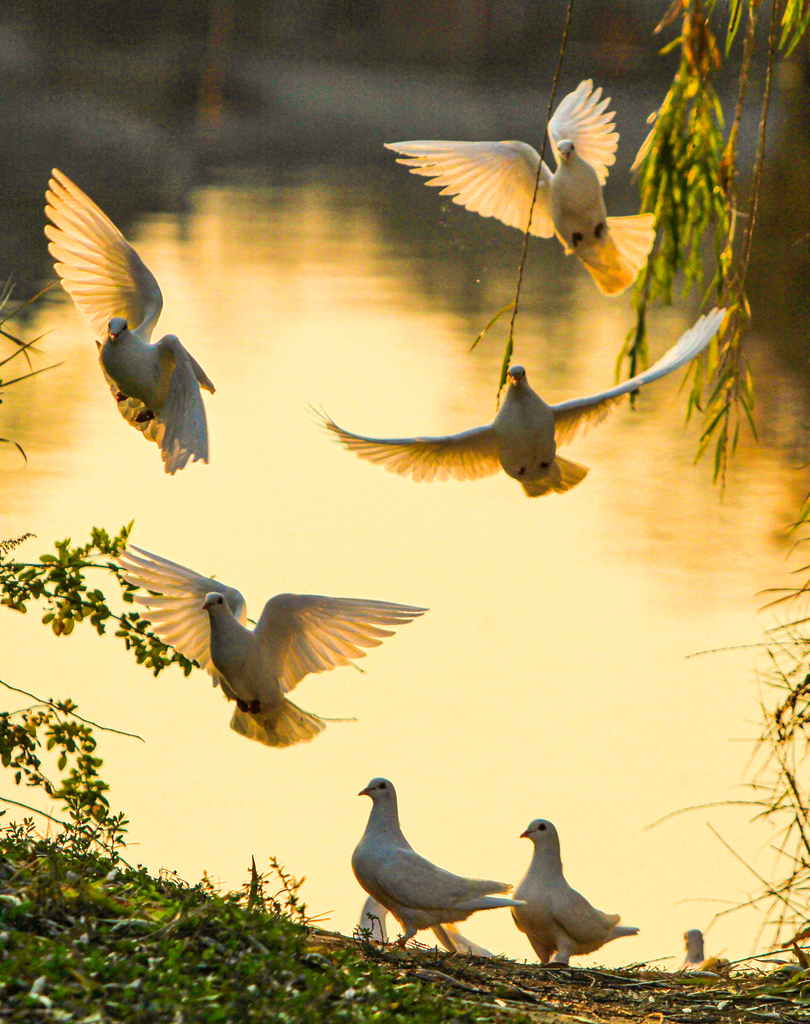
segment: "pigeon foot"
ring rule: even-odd
[[[236,702],[239,710],[245,713],[258,714],[261,712],[261,702],[258,700],[254,700],[247,702],[237,697]]]

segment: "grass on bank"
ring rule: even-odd
[[[0,849],[0,1019],[11,1021],[104,1021],[205,1022],[234,1021],[315,1022],[323,1021],[436,1022],[497,1021],[505,1018],[502,1008],[476,1005],[471,1016],[463,999],[448,997],[429,983],[405,976],[367,958],[361,946],[351,942],[319,950],[318,932],[308,927],[295,882],[275,866],[281,891],[268,895],[268,878],[255,871],[242,891],[222,896],[206,880],[192,887],[170,874],[153,877],[142,867],[134,869],[96,853],[77,854],[56,841],[36,837],[31,820],[5,831]]]
[[[472,1024],[478,1022],[578,1021],[789,1022],[810,1021],[810,970],[797,965],[764,975],[751,971],[728,975],[669,973],[640,968],[612,971],[577,968],[550,969],[500,958],[472,958],[421,948],[401,950],[329,933],[308,923],[295,881],[274,863],[272,875],[255,871],[240,891],[220,896],[206,879],[192,887],[168,872],[156,877],[102,853],[74,850],[60,839],[38,837],[29,818],[20,826],[8,827],[0,838],[0,1021],[169,1022],[271,1021],[280,1024],[308,1024],[326,1021]]]

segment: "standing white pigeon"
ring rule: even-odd
[[[684,933],[686,956],[682,970],[691,971],[719,976],[729,971],[731,966],[729,960],[718,956],[705,957],[704,946],[704,937],[702,931],[698,929],[690,929]]]
[[[268,601],[254,630],[246,629],[247,611],[241,592],[162,557],[132,546],[116,558],[126,581],[151,593],[134,597],[159,638],[208,671],[227,698],[237,703],[230,725],[235,732],[269,746],[283,747],[309,741],[326,727],[322,720],[295,705],[285,697],[308,673],[317,673],[350,663],[350,659],[366,656],[365,648],[377,646],[394,631],[381,626],[399,626],[423,614],[426,609],[379,601],[281,593]]]
[[[199,388],[214,392],[214,385],[175,335],[167,335],[152,345],[149,340],[162,310],[163,296],[155,278],[123,236],[100,208],[58,169],[53,169],[46,197],[45,213],[55,226],[46,225],[45,232],[61,283],[96,333],[101,365],[122,417],[160,447],[166,473],[173,474],[190,460],[209,460],[206,414]]]
[[[371,941],[382,944],[387,944],[388,938],[386,923],[388,911],[372,897],[368,896],[363,906],[357,928],[360,933],[367,932]]]
[[[518,906],[516,899],[489,894],[507,892],[512,886],[496,881],[465,878],[438,867],[415,852],[402,833],[398,818],[396,793],[393,784],[384,778],[374,778],[360,794],[372,798],[372,809],[366,829],[352,856],[352,867],[357,880],[367,893],[395,916],[404,931],[398,942],[402,946],[420,930],[464,920],[478,910]]]
[[[384,944],[388,942],[386,922],[388,911],[370,895],[364,903],[357,929],[362,932],[368,932],[371,941]],[[492,957],[493,953],[463,936],[454,924],[447,923],[432,927],[434,933],[447,951],[483,957]]]
[[[525,904],[512,909],[512,914],[518,929],[525,933],[541,962],[568,964],[570,956],[590,954],[612,939],[638,934],[638,927],[619,926],[620,916],[606,914],[596,909],[579,893],[570,887],[563,874],[558,835],[553,823],[538,818],[520,835],[531,840],[534,846],[534,853],[526,875],[516,888],[514,896]]]
[[[704,937],[701,929],[690,929],[684,933],[686,955],[683,969],[692,969],[699,968],[702,964],[705,958],[704,947]]]
[[[584,478],[589,469],[556,455],[557,444],[570,442],[577,432],[602,421],[610,410],[624,395],[674,371],[695,357],[705,348],[720,326],[727,311],[716,309],[698,320],[661,359],[644,372],[598,394],[551,405],[546,404],[529,385],[523,367],[513,365],[508,372],[510,385],[501,408],[491,424],[444,437],[425,437],[378,439],[348,432],[325,415],[316,412],[326,429],[336,436],[338,441],[359,457],[382,465],[389,471],[412,476],[416,481],[453,478],[471,481],[492,475],[501,469],[521,483],[526,494],[532,497],[569,490]]]
[[[441,194],[453,196],[452,201],[486,217],[494,217],[525,232],[531,211],[531,233],[546,238],[556,233],[568,254],[574,253],[584,264],[603,294],[618,295],[631,284],[645,263],[655,237],[654,216],[649,213],[626,217],[608,217],[601,191],[613,162],[619,136],[614,130],[614,112],[604,112],[611,99],[601,99],[602,88],[594,90],[592,80],[585,80],[561,101],[549,123],[548,132],[557,167],[553,175],[544,161],[533,210],[532,205],[540,158],[533,146],[520,142],[409,141],[385,144],[388,148],[407,157],[397,161],[410,167],[412,173],[434,179],[426,184],[442,188]]]

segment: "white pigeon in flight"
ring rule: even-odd
[[[330,670],[367,654],[362,648],[377,646],[394,631],[382,626],[400,626],[423,614],[426,609],[381,601],[280,593],[268,601],[254,630],[246,628],[247,616],[245,601],[240,591],[155,554],[130,545],[116,560],[126,581],[151,593],[134,597],[159,638],[208,671],[227,698],[237,703],[229,726],[239,734],[269,746],[283,747],[309,741],[326,727],[322,720],[295,705],[285,697],[307,674]]]
[[[440,868],[415,852],[402,833],[398,817],[396,792],[391,781],[375,777],[360,794],[372,798],[372,809],[366,829],[352,856],[352,869],[362,888],[395,917],[404,931],[398,942],[402,946],[420,930],[464,920],[476,911],[517,905],[516,900],[490,894],[507,892],[512,886],[496,881],[465,878]]]
[[[209,460],[207,421],[200,387],[214,393],[214,385],[175,335],[166,335],[153,345],[149,342],[164,302],[157,280],[123,236],[99,207],[58,169],[52,169],[45,211],[52,223],[44,228],[62,285],[95,331],[101,366],[123,418],[160,447],[166,473],[173,474],[190,460]]]
[[[531,234],[547,238],[556,233],[568,254],[575,254],[584,264],[603,294],[621,294],[634,280],[647,259],[655,237],[655,217],[650,213],[624,217],[607,217],[602,191],[618,142],[613,112],[605,112],[611,99],[601,99],[602,88],[594,90],[592,80],[585,80],[561,101],[549,123],[548,132],[557,167],[553,175],[544,161],[533,210],[532,205],[540,158],[533,146],[520,142],[405,141],[385,145],[406,158],[397,161],[410,167],[411,173],[434,179],[425,184],[442,188],[441,194],[452,196],[454,202],[486,217],[493,217],[525,233],[531,209]]]
[[[364,904],[358,924],[358,931],[369,933],[369,937],[372,942],[387,944],[388,940],[386,921],[389,912],[370,895]],[[447,923],[433,926],[432,930],[447,951],[483,957],[492,957],[493,953],[463,936],[454,924]]]
[[[638,928],[619,925],[620,916],[606,914],[596,909],[579,893],[570,887],[563,874],[558,833],[552,823],[538,818],[520,835],[531,840],[534,846],[534,853],[526,875],[516,888],[515,897],[524,903],[512,909],[513,918],[519,930],[525,933],[540,961],[568,964],[570,956],[590,954],[612,939],[638,934]]]
[[[448,436],[378,439],[348,432],[324,414],[316,412],[325,428],[345,447],[360,457],[401,475],[410,475],[417,481],[453,478],[461,480],[473,480],[493,475],[501,469],[521,483],[526,494],[532,497],[569,490],[584,479],[589,469],[556,455],[557,444],[570,442],[577,432],[602,421],[611,409],[624,395],[676,370],[703,351],[722,323],[726,310],[716,308],[696,322],[663,357],[647,370],[598,394],[550,405],[546,404],[529,385],[523,367],[513,365],[507,373],[510,385],[500,410],[491,424]]]

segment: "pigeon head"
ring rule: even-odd
[[[368,795],[375,804],[379,802],[389,802],[396,799],[396,793],[393,784],[385,778],[377,777],[372,780],[358,795]]]
[[[509,380],[512,385],[517,385],[523,383],[526,377],[525,369],[521,366],[516,365],[510,367],[507,375]]]
[[[537,819],[532,821],[525,831],[521,834],[521,838],[529,838],[536,847],[542,845],[553,845],[559,848],[559,839],[556,829],[552,823],[544,819]]]
[[[223,614],[228,607],[225,599],[221,593],[211,592],[206,595],[202,609],[208,611],[210,615]]]
[[[121,333],[128,329],[128,325],[126,319],[119,317],[114,317],[109,321],[108,328],[108,339],[113,340],[117,339]]]
[[[558,145],[558,151],[563,162],[568,162],[571,154],[575,152],[575,146],[573,142],[569,140],[563,140]]]

